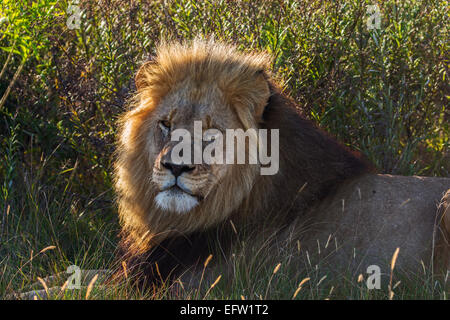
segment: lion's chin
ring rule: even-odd
[[[200,203],[196,197],[189,194],[178,189],[173,189],[166,190],[159,193],[155,198],[156,203],[159,208],[165,211],[174,212],[179,214],[183,214],[187,213]]]

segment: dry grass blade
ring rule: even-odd
[[[66,280],[63,285],[62,287],[61,285],[60,292],[64,292],[64,291],[68,285],[69,281],[70,280]]]
[[[400,250],[399,246],[395,251],[392,258],[391,263],[391,273],[394,270],[395,266],[398,256]]]
[[[159,276],[161,281],[164,282],[164,279],[163,279],[159,269],[159,267],[158,263],[155,263],[155,267],[158,275]]]
[[[295,299],[295,298],[298,294],[302,288],[303,284],[304,284],[311,279],[308,277],[306,278],[305,278],[299,283],[298,287],[294,293],[293,297],[291,298],[294,299]]]
[[[324,275],[319,281],[317,284],[317,288],[322,282],[322,281],[326,279],[327,277],[327,275]]]
[[[204,263],[204,267],[205,269],[211,260],[213,256],[211,253],[207,258]]]
[[[185,288],[183,282],[182,283],[181,279],[177,279],[177,282],[180,286],[183,291],[185,290]]]
[[[237,236],[237,233],[238,235],[237,230],[234,224],[231,219],[229,220],[232,227],[233,231]]]
[[[204,299],[208,296],[210,292],[217,284],[220,280],[221,279],[221,275],[218,276],[218,277],[210,287],[207,291],[204,297]]]
[[[332,235],[330,234],[325,245],[325,250],[327,248],[330,242]]]
[[[22,59],[22,61],[21,63],[14,74],[14,75],[8,86],[4,92],[4,93],[1,99],[0,100],[0,110],[2,110],[7,98],[20,74],[26,62],[26,59]]]
[[[122,261],[122,268],[124,273],[125,279],[128,279],[127,266],[125,261]]]
[[[265,295],[265,299],[267,299],[268,292],[273,278],[274,276],[279,270],[281,266],[281,263],[278,263],[275,267],[270,278],[267,286]]]
[[[39,277],[37,277],[37,279],[42,285],[46,293],[48,299],[49,295],[49,291],[47,285],[43,279]]]
[[[307,186],[307,182],[305,182],[302,186],[302,188],[301,186],[297,192],[298,193],[304,192],[303,191],[306,187]]]
[[[293,297],[291,298],[294,299],[295,299],[298,294],[302,288],[303,287],[298,287],[294,293]]]
[[[398,281],[393,287],[393,289],[397,288],[401,283],[401,281]]]
[[[98,274],[96,274],[91,280],[87,288],[85,299],[88,300],[89,297],[93,287],[98,278]]]
[[[388,288],[389,292],[389,300],[392,300],[394,295],[393,289],[392,287],[393,273],[396,263],[400,249],[401,248],[397,247],[393,255],[391,262],[391,268],[390,279]]]
[[[207,258],[204,263],[204,268],[203,268],[199,284],[199,286],[198,288],[196,297],[198,297],[199,291],[200,293],[200,288],[203,282],[205,270],[207,266],[211,260],[213,256],[211,253]]]
[[[332,286],[328,295],[329,295],[329,298],[331,296],[334,290],[334,286]]]
[[[274,269],[273,272],[273,274],[276,274],[279,270],[281,266],[281,263],[278,263]]]
[[[47,247],[46,247],[39,252],[39,254],[43,253],[49,250],[52,250],[56,248],[56,246],[52,245]]]
[[[363,275],[361,274],[359,274],[357,281],[359,283],[363,281],[364,279]]]
[[[393,290],[392,292],[391,290],[389,293],[389,300],[393,300],[394,294]]]

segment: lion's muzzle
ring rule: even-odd
[[[176,163],[170,158],[171,148],[165,148],[160,154],[154,164],[152,180],[157,186],[160,191],[155,198],[157,204],[161,209],[178,213],[185,213],[190,211],[201,202],[211,188],[211,181],[207,168],[201,165],[197,165],[180,163]]]

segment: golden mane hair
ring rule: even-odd
[[[252,118],[250,114],[246,114],[248,106],[260,106],[266,103],[265,94],[266,86],[258,86],[259,82],[255,82],[255,74],[268,71],[269,57],[266,53],[257,53],[245,54],[238,51],[236,47],[212,41],[197,39],[191,42],[177,43],[164,43],[159,46],[154,60],[148,62],[141,67],[136,76],[136,85],[138,92],[137,99],[141,101],[147,101],[148,105],[156,106],[169,91],[187,79],[197,85],[197,90],[191,92],[193,98],[204,94],[205,86],[210,86],[213,82],[220,89],[229,105],[235,108],[246,128],[250,127],[251,123],[245,123]],[[253,112],[258,110],[248,110]]]

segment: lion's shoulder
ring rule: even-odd
[[[357,216],[364,216],[374,222],[378,220],[382,222],[401,223],[408,221],[412,223],[418,223],[422,221],[435,219],[436,209],[443,195],[450,187],[450,178],[444,178],[413,176],[400,176],[384,174],[366,174],[341,184],[335,193],[326,198],[312,210],[317,211],[318,216],[341,211],[344,214],[331,216],[340,220],[353,219]],[[363,222],[370,228],[371,224]]]

